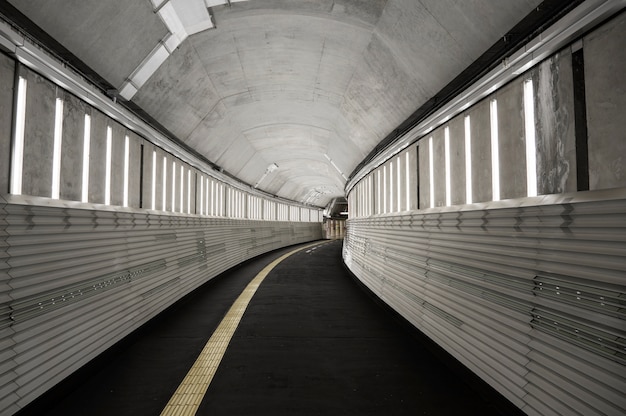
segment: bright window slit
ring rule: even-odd
[[[151,209],[154,210],[156,209],[156,162],[157,164],[156,152],[157,151],[153,150],[152,157],[152,171],[151,192]]]
[[[377,172],[377,214],[381,214],[381,199],[382,201],[381,192],[381,173],[380,168]]]
[[[167,184],[167,157],[165,156],[163,157],[162,176],[162,210],[166,212],[166,206]]]
[[[129,137],[130,136],[126,135],[124,145],[124,174],[123,197],[123,206],[128,208],[129,202],[129,162],[130,164],[129,157]]]
[[[174,160],[172,163],[172,185],[171,206],[171,212],[175,212],[176,200],[176,163]]]
[[[396,161],[397,167],[397,211],[402,211],[401,204],[402,191],[401,186],[401,160],[400,156],[398,156]]]
[[[432,135],[429,139],[429,174],[430,196],[430,208],[434,208],[435,201],[434,198],[434,166],[433,143],[433,138]]]
[[[499,149],[498,126],[498,121],[497,100],[493,99],[490,103],[490,118],[491,140],[491,149],[492,171],[492,201],[500,201],[500,189],[499,166]]]
[[[55,118],[53,150],[52,179],[51,198],[55,199],[59,199],[60,195],[61,158],[62,144],[63,107],[63,101],[61,98],[57,98],[55,108]]]
[[[530,197],[537,195],[536,153],[535,123],[534,106],[534,96],[533,83],[532,79],[529,79],[524,82],[524,105],[526,158],[527,182],[527,195]]]
[[[200,179],[200,214],[204,216],[204,178],[201,174]]]
[[[16,119],[14,133],[14,137],[12,159],[11,168],[12,166],[11,179],[11,193],[17,195],[21,195],[22,191],[23,162],[24,150],[25,123],[26,107],[26,101],[27,81],[24,77],[19,77],[18,84],[16,111]]]
[[[405,198],[406,204],[406,210],[409,211],[411,207],[410,206],[411,197],[410,196],[410,156],[408,150],[405,154],[405,182],[406,190],[405,188],[406,200]]]
[[[89,114],[85,114],[84,119],[83,149],[82,172],[82,190],[81,201],[87,204],[88,200],[89,184],[90,142],[91,122],[91,118]]]
[[[450,154],[450,138],[449,127],[445,127],[444,132],[444,144],[445,166],[445,174],[446,206],[451,206],[451,177]]]
[[[192,170],[188,169],[187,182],[187,213],[190,214],[191,212],[191,171]]]
[[[111,200],[111,180],[112,146],[112,128],[109,126],[107,126],[106,142],[105,177],[105,204],[110,206]]]
[[[472,201],[472,176],[471,153],[471,140],[470,115],[464,117],[465,143],[465,159],[466,181],[466,203],[471,205]]]
[[[383,213],[386,213],[388,208],[387,207],[387,169],[386,165],[384,166],[383,167]]]
[[[394,184],[394,163],[390,161],[389,168],[389,196],[388,200],[389,204],[387,212],[393,212],[394,210],[393,203],[394,205],[394,193],[395,189]]]
[[[180,181],[179,200],[180,204],[179,208],[179,212],[183,214],[184,207],[183,200],[184,202],[183,196],[184,198],[184,168],[181,164],[180,169]]]

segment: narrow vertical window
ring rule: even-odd
[[[394,164],[392,160],[389,165],[389,200],[388,198],[389,204],[388,211],[386,212],[394,212],[394,193],[395,189],[394,182]]]
[[[388,212],[387,201],[387,165],[383,166],[383,213],[387,213]]]
[[[380,168],[377,172],[377,214],[381,214],[381,203],[382,197],[381,192],[382,194],[381,181],[381,173]]]
[[[52,174],[52,181],[51,198],[55,199],[59,199],[60,195],[61,158],[62,142],[63,107],[63,101],[61,98],[57,98],[55,108],[55,117],[53,151]]]
[[[408,150],[405,154],[405,179],[406,209],[408,211],[411,209],[410,204],[411,200],[410,193],[410,155]]]
[[[129,136],[125,134],[124,151],[124,174],[123,197],[123,206],[128,208],[129,196],[129,162],[130,164],[129,157]]]
[[[200,179],[200,215],[204,215],[204,178],[201,174]]]
[[[429,139],[429,174],[430,196],[430,208],[434,208],[434,166],[433,143],[433,138],[432,135]]]
[[[166,210],[166,206],[167,184],[167,157],[165,156],[163,157],[162,176],[162,210],[164,211]]]
[[[401,186],[401,160],[400,156],[398,156],[396,166],[397,164],[397,211],[402,211],[401,204],[402,191]]]
[[[445,176],[446,202],[446,206],[451,206],[451,178],[450,155],[450,138],[449,127],[444,127],[444,145],[445,167]]]
[[[472,176],[471,153],[471,134],[470,115],[464,117],[465,149],[465,167],[466,179],[465,177],[466,185],[466,203],[471,205],[472,201]]]
[[[111,180],[112,146],[112,128],[109,126],[107,126],[106,143],[106,148],[105,171],[105,204],[110,206],[111,200]]]
[[[213,180],[211,180],[211,198],[210,215],[215,215],[216,202],[215,189],[215,184]]]
[[[171,212],[175,212],[176,196],[176,163],[174,160],[172,163],[172,184],[171,205]]]
[[[527,186],[527,196],[537,196],[536,153],[535,123],[534,104],[534,92],[532,79],[529,79],[524,82],[524,114],[526,154]]]
[[[88,203],[89,180],[90,144],[91,120],[90,114],[85,114],[84,119],[83,149],[82,172],[82,193],[81,202]]]
[[[492,176],[492,201],[500,201],[500,189],[499,166],[499,149],[498,126],[497,100],[493,99],[490,103],[490,119],[491,141]]]
[[[11,193],[17,195],[21,195],[22,191],[23,160],[24,148],[25,125],[26,105],[26,99],[27,81],[24,77],[19,77],[17,95],[16,121],[15,126],[12,157],[11,188]]]
[[[151,209],[154,210],[156,209],[156,164],[157,160],[156,156],[156,152],[157,151],[153,150],[152,157],[152,172],[151,193]]]
[[[191,171],[192,170],[188,169],[187,182],[187,213],[190,214],[191,212]]]
[[[181,213],[183,213],[184,209],[183,199],[184,195],[184,168],[181,164],[180,169],[180,183],[179,200],[180,204],[179,211]]]

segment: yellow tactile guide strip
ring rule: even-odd
[[[321,244],[318,242],[292,251],[278,258],[268,265],[260,272],[255,277],[246,287],[231,307],[203,349],[198,358],[162,412],[161,416],[195,415],[212,379],[215,374],[230,341],[252,297],[263,280],[275,266],[288,257],[300,251]]]

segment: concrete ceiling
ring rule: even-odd
[[[224,0],[12,0],[8,1],[180,139],[231,174],[258,188],[291,200],[325,206],[333,197],[342,196],[346,177],[381,140],[478,57],[541,2],[537,0],[253,0],[221,4]],[[276,164],[278,169],[268,172],[269,165]]]

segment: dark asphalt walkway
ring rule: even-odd
[[[199,409],[198,415],[492,415],[510,415],[520,413],[500,396],[458,368],[454,361],[446,358],[435,348],[388,310],[373,300],[343,266],[341,258],[341,241],[331,241],[311,250],[304,250],[284,260],[269,274],[252,299]],[[216,278],[77,374],[25,409],[19,415],[85,415],[144,416],[159,415],[233,301],[248,283],[266,264],[294,248],[289,247],[252,260]]]

